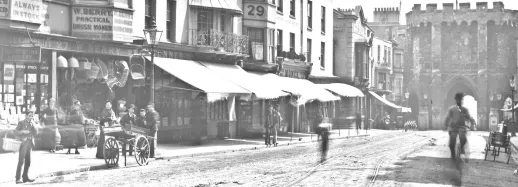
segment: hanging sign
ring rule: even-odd
[[[41,59],[41,47],[38,46],[34,47],[25,47],[7,46],[3,46],[3,53],[1,58],[3,62],[24,62],[35,63],[39,63]]]
[[[9,18],[10,7],[9,6],[9,0],[0,0],[0,18]]]

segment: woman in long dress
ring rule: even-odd
[[[43,110],[42,113],[40,121],[42,121],[46,127],[57,127],[58,123],[58,112],[56,107],[55,106],[55,100],[52,98],[50,98],[48,107]],[[61,136],[57,137],[55,137],[59,135],[58,129],[56,128],[52,136],[51,145],[51,149],[48,151],[54,154],[55,150],[55,145],[60,142]]]
[[[116,116],[114,111],[112,109],[112,105],[110,101],[105,102],[105,109],[101,112],[100,121],[100,127],[99,125],[100,131],[100,136],[97,148],[96,158],[100,159],[104,159],[103,149],[104,147],[105,138],[104,129],[103,127],[107,126],[111,126],[116,120]]]

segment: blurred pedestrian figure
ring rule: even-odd
[[[154,107],[154,103],[150,102],[147,106],[147,111],[145,119],[147,125],[150,129],[150,133],[149,136],[153,137],[153,140],[151,140],[150,153],[150,158],[155,158],[155,153],[157,145],[157,134],[160,117],[158,112],[156,111]]]
[[[451,157],[453,160],[457,159],[455,156],[455,149],[457,136],[459,136],[461,148],[460,150],[460,154],[465,154],[464,147],[467,142],[467,138],[466,136],[467,132],[470,128],[467,122],[471,122],[472,127],[476,125],[474,118],[470,115],[467,108],[463,107],[463,103],[464,93],[459,92],[455,94],[456,105],[451,106],[448,111],[445,121],[444,126],[447,128],[450,139],[449,140],[449,146],[451,153]]]
[[[106,126],[110,126],[117,120],[116,117],[115,113],[112,109],[112,105],[110,101],[106,101],[105,106],[105,107],[101,113],[100,122],[100,127],[99,125],[100,131],[100,136],[97,148],[96,157],[96,158],[100,159],[104,159],[104,156],[103,151],[105,139],[104,128]]]
[[[135,107],[136,106],[132,104],[131,103],[127,109],[127,113],[121,118],[120,122],[122,126],[126,128],[127,127],[133,126],[137,124],[137,117],[134,113]],[[129,156],[132,156],[133,151],[133,147],[130,143],[129,145]],[[126,152],[126,146],[124,146],[122,147],[124,155]]]
[[[31,153],[34,146],[34,136],[38,134],[38,129],[34,126],[35,122],[33,121],[34,111],[31,110],[26,113],[26,118],[18,123],[15,134],[19,137],[16,138],[22,142],[19,151],[19,159],[16,172],[16,184],[28,182],[34,182],[34,179],[29,179],[28,175],[28,171],[31,164]],[[22,180],[20,178],[22,166],[24,166]]]
[[[267,147],[271,146],[271,130],[274,125],[274,119],[275,117],[274,112],[274,108],[272,104],[270,104],[269,107],[268,112],[264,126],[265,130],[265,145],[267,145]]]
[[[360,113],[358,111],[356,114],[356,126],[357,130],[361,129],[362,118]]]
[[[321,163],[325,162],[325,161],[327,157],[328,146],[329,138],[329,132],[330,124],[326,123],[322,123],[324,118],[321,112],[319,110],[315,119],[314,123],[317,124],[315,130],[316,128],[316,133],[318,134],[318,138],[316,139],[320,140],[320,138],[322,138],[320,147],[321,151]]]
[[[278,144],[277,139],[277,135],[280,125],[282,121],[282,118],[280,112],[280,108],[278,104],[276,104],[274,109],[273,110],[273,125],[270,132],[273,134],[273,143],[274,147],[277,147]]]

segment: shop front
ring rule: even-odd
[[[222,138],[235,136],[237,126],[236,103],[240,100],[250,100],[252,92],[224,78],[208,68],[203,64],[197,61],[155,57],[154,62],[157,68],[155,83],[155,99],[158,107],[161,112],[162,122],[158,134],[158,140],[161,142],[171,142],[183,140],[192,140]]]

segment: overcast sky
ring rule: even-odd
[[[353,8],[358,5],[361,5],[364,11],[365,16],[367,17],[368,21],[372,21],[374,8],[399,7],[400,0],[362,0],[358,1],[352,0],[334,0],[335,6],[334,8]],[[400,19],[402,24],[406,24],[406,21],[404,15],[409,12],[412,8],[414,4],[421,4],[421,8],[423,11],[426,7],[426,4],[432,3],[436,3],[438,9],[442,9],[442,3],[454,3],[454,7],[456,2],[455,0],[401,0],[402,11]],[[499,0],[504,3],[505,9],[518,10],[518,0]],[[494,1],[474,0],[459,0],[458,3],[471,2],[471,7],[473,10],[476,6],[476,2],[488,2],[488,8],[492,10]]]

